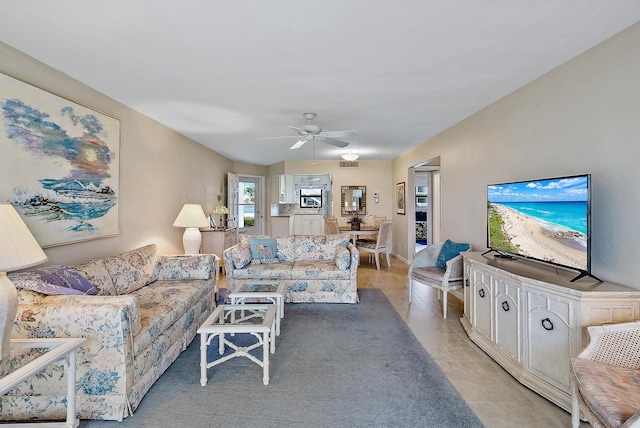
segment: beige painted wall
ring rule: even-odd
[[[585,173],[592,173],[593,228],[592,241],[592,272],[603,279],[640,289],[640,265],[637,261],[640,253],[635,242],[640,236],[637,218],[640,212],[640,180],[638,176],[638,137],[640,133],[640,23],[630,28],[397,158],[393,162],[393,181],[404,181],[407,177],[407,168],[423,160],[441,156],[442,185],[442,225],[443,237],[470,242],[476,249],[483,250],[486,245],[486,186],[490,183]],[[394,228],[394,250],[407,257],[407,217],[397,216]]]
[[[120,236],[49,248],[45,250],[49,258],[49,264],[70,264],[116,253],[149,243],[156,243],[162,253],[182,253],[182,229],[171,227],[183,203],[201,203],[206,211],[211,211],[217,203],[217,195],[220,183],[226,183],[226,172],[232,170],[234,164],[229,160],[61,73],[0,42],[0,72],[16,78],[119,119],[121,123],[120,170]]]

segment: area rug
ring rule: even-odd
[[[245,358],[236,358],[209,369],[207,387],[200,387],[199,336],[160,378],[146,395],[134,415],[121,423],[106,421],[80,421],[80,428],[133,427],[262,427],[482,427],[481,423],[423,348],[381,291],[377,289],[359,289],[360,304],[290,304],[286,306],[275,354],[271,355],[270,384],[265,386],[262,382],[262,368]],[[212,345],[209,358],[216,358],[217,350]]]

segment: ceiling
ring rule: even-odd
[[[0,40],[233,160],[266,166],[284,160],[339,159],[340,154],[352,149],[363,160],[392,159],[640,20],[640,1],[618,0],[615,5],[603,0],[397,0],[393,1],[349,0],[298,1],[294,0],[34,0],[28,1],[0,0]],[[319,142],[291,151],[297,133],[285,125],[300,127],[308,122],[301,115],[308,111],[318,113],[314,122],[326,131],[355,129],[361,135],[344,139],[351,143],[345,150]],[[290,136],[295,138],[260,140],[272,136]]]

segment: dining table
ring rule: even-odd
[[[355,244],[358,237],[365,236],[377,236],[380,227],[372,226],[366,226],[362,225],[360,230],[352,230],[350,226],[342,226],[338,228],[341,233],[346,233],[351,235],[352,242]]]

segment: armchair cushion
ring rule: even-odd
[[[572,358],[571,364],[572,375],[581,396],[591,412],[608,426],[619,427],[635,415],[639,411],[638,397],[640,397],[640,370],[610,365],[595,361],[579,358]]]
[[[469,249],[469,244],[463,243],[457,243],[447,239],[443,245],[436,262],[436,267],[445,270],[447,269],[446,262],[449,260],[459,255],[460,253]]]
[[[28,271],[10,274],[9,277],[16,287],[27,289],[47,295],[72,294],[75,295],[98,295],[98,290],[77,271],[71,268],[64,266],[50,266],[45,268],[33,269]]]

